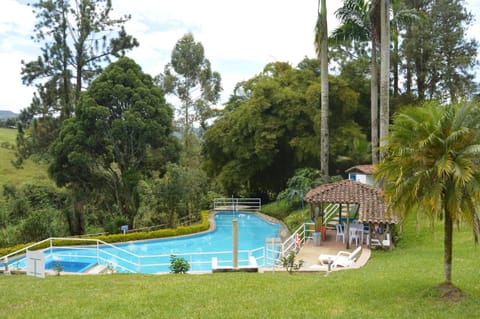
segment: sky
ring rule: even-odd
[[[132,18],[126,25],[127,32],[137,38],[141,45],[127,54],[139,64],[145,73],[155,76],[162,72],[165,66],[170,60],[172,50],[178,40],[188,32],[192,33],[196,42],[201,42],[205,51],[205,57],[210,60],[213,70],[221,73],[223,90],[220,104],[227,101],[237,83],[251,78],[261,72],[266,64],[275,61],[289,62],[293,67],[306,57],[315,58],[315,52],[313,42],[318,0],[246,0],[240,1],[220,0],[113,0],[114,15],[131,14]],[[35,88],[22,85],[20,73],[22,60],[29,62],[41,54],[40,46],[32,40],[35,18],[30,7],[26,6],[27,0],[2,0],[0,14],[0,110],[9,110],[16,112],[29,106]],[[475,15],[476,21],[469,31],[468,37],[477,36],[480,42],[480,0],[466,0],[466,7]],[[341,4],[342,0],[327,0],[329,32],[339,25],[333,13]]]

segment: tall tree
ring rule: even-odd
[[[389,112],[390,84],[390,14],[391,0],[376,0],[380,2],[381,39],[380,76],[380,133],[379,138],[380,147],[385,145],[389,130]],[[380,158],[382,158],[382,154],[380,152]]]
[[[379,31],[379,7],[376,0],[372,3],[362,0],[345,0],[343,4],[335,13],[336,17],[342,22],[341,26],[334,30],[331,36],[332,41],[338,42],[347,41],[371,41],[371,127],[371,136],[372,164],[378,163],[378,148],[379,144],[378,139],[379,135],[378,110],[378,63],[377,59],[378,55]]]
[[[138,46],[137,40],[125,32],[124,25],[131,17],[126,15],[119,18],[111,18],[112,4],[110,0],[40,0],[32,5],[37,21],[34,31],[34,41],[43,45],[40,56],[35,60],[28,62],[22,61],[22,80],[25,85],[36,85],[38,93],[33,99],[31,105],[22,111],[21,123],[22,127],[20,133],[25,135],[18,140],[28,143],[18,147],[26,149],[29,144],[34,148],[28,152],[24,152],[24,156],[39,151],[46,152],[46,148],[40,148],[42,144],[48,146],[52,140],[41,141],[43,131],[48,131],[48,136],[55,138],[61,123],[46,126],[45,123],[60,122],[73,116],[75,107],[81,92],[102,70],[104,64],[110,62],[111,57],[122,57],[126,51]],[[23,158],[21,153],[17,155],[17,162],[20,166]],[[25,131],[26,127],[33,123],[37,126],[30,126],[29,130]],[[40,116],[42,120],[36,120]]]
[[[111,64],[91,85],[82,97],[78,107],[76,117],[67,120],[52,148],[54,159],[49,168],[49,173],[59,186],[64,186],[87,193],[92,191],[108,194],[113,198],[109,210],[119,212],[132,226],[139,204],[137,183],[148,174],[164,170],[167,162],[176,160],[175,141],[171,134],[172,130],[173,112],[164,99],[163,91],[155,86],[151,77],[143,73],[140,67],[132,59],[122,58]]]
[[[318,15],[317,19],[315,39],[315,45],[317,53],[319,57],[321,70],[321,115],[320,144],[321,148],[320,153],[320,171],[323,178],[328,178],[329,174],[329,129],[328,125],[329,107],[329,97],[328,74],[328,36],[327,15],[326,0],[321,0],[321,7],[317,14]],[[320,8],[320,0],[319,0],[318,4]]]
[[[400,33],[406,30],[411,25],[419,21],[425,17],[422,11],[412,8],[408,8],[407,4],[402,0],[392,0],[392,12],[393,16],[390,23],[391,27],[392,49],[391,60],[393,76],[393,96],[396,97],[400,94],[400,88],[399,84],[400,80],[400,67],[401,63],[400,48]]]
[[[452,284],[452,251],[453,223],[460,219],[470,221],[474,227],[475,240],[478,241],[479,227],[479,219],[476,211],[480,200],[480,163],[478,159],[480,155],[480,109],[478,105],[441,105],[435,102],[430,102],[421,107],[410,107],[395,116],[391,134],[384,149],[385,158],[377,168],[377,180],[381,180],[387,202],[404,215],[416,209],[418,213],[425,212],[433,219],[440,214],[444,220],[444,254],[445,284]]]
[[[466,30],[472,23],[473,15],[466,10],[463,0],[424,0],[412,2],[412,5],[426,12],[426,17],[410,26],[402,45],[407,64],[407,78],[408,90],[415,92],[420,100],[429,99],[439,99],[445,102],[455,101],[469,97],[474,88],[473,75],[473,67],[478,64],[477,58],[478,42],[473,39],[466,39]],[[416,82],[416,87],[413,86],[413,78]]]
[[[302,61],[296,69],[287,63],[277,62],[267,65],[261,73],[248,81],[238,84],[234,94],[219,117],[206,132],[204,140],[205,167],[209,175],[217,180],[224,187],[227,194],[241,191],[247,194],[268,195],[273,194],[285,188],[285,183],[297,168],[306,167],[319,168],[320,162],[318,152],[321,110],[319,110],[321,90],[318,59]],[[329,119],[331,172],[338,174],[360,160],[359,153],[366,154],[355,146],[365,144],[367,139],[360,126],[352,120],[365,110],[359,104],[360,95],[355,89],[359,82],[352,85],[340,78],[331,76],[329,80],[330,104],[336,116]]]
[[[22,61],[22,78],[24,83],[28,85],[36,84],[43,87],[45,82],[54,82],[52,89],[56,89],[57,100],[52,102],[58,102],[61,118],[67,118],[71,116],[76,102],[79,98],[83,88],[102,71],[102,64],[109,61],[112,56],[119,57],[124,55],[126,51],[138,45],[137,40],[127,34],[124,29],[124,25],[131,17],[126,15],[116,19],[111,18],[112,4],[110,0],[78,0],[74,1],[62,0],[57,1],[49,0],[40,0],[32,5],[37,18],[34,40],[43,44],[42,53],[36,60],[29,62]],[[112,31],[119,30],[117,35],[112,37]]]
[[[172,93],[181,101],[182,105],[178,111],[180,124],[182,128],[182,135],[184,147],[185,157],[190,158],[196,154],[191,154],[195,139],[193,132],[194,123],[197,121],[204,130],[207,126],[207,120],[213,116],[211,106],[219,101],[221,89],[221,77],[218,72],[212,71],[210,62],[205,56],[203,45],[199,42],[196,43],[192,33],[188,33],[178,40],[172,52],[171,61],[165,67],[164,73],[158,76],[158,81],[161,87],[168,93]]]

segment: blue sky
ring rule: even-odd
[[[259,73],[267,63],[275,61],[285,61],[295,65],[305,57],[314,57],[313,30],[315,23],[318,0],[245,0],[241,1],[221,0],[113,0],[114,14],[131,14],[132,18],[126,25],[127,31],[139,40],[141,46],[127,54],[143,68],[144,72],[154,76],[162,72],[166,63],[170,60],[171,51],[177,41],[187,32],[192,32],[197,42],[201,42],[204,47],[206,57],[210,60],[213,69],[221,74],[224,89],[221,103],[226,102],[236,83],[250,78]],[[30,61],[36,58],[40,53],[40,47],[31,40],[35,21],[34,15],[24,0],[2,0],[0,14],[0,89],[0,110],[10,110],[17,112],[30,104],[34,88],[23,86],[20,79],[21,60]],[[330,31],[338,25],[332,14],[341,4],[341,0],[328,0],[327,4]],[[480,21],[480,0],[466,0],[469,9]],[[480,30],[480,24],[477,20],[469,34],[473,37],[477,35],[472,29]]]

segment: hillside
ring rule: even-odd
[[[0,119],[5,119],[18,117],[20,115],[11,111],[5,110],[0,110]]]
[[[0,190],[3,189],[3,184],[9,184],[20,185],[24,183],[31,182],[39,184],[52,183],[48,177],[47,166],[37,164],[30,160],[25,161],[24,169],[16,169],[10,162],[15,159],[15,150],[14,150],[17,131],[14,129],[0,128]]]

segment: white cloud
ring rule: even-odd
[[[21,60],[28,61],[35,58],[38,53],[36,44],[31,41],[30,37],[32,34],[35,20],[32,11],[28,6],[22,5],[12,0],[4,0],[2,3],[2,9],[0,12],[0,59],[1,67],[0,86],[1,90],[0,101],[0,109],[12,110],[17,112],[21,109],[29,106],[34,89],[23,85],[21,79]]]
[[[275,61],[286,61],[296,66],[305,56],[314,57],[315,53],[313,44],[314,26],[316,21],[318,1],[308,0],[245,0],[238,2],[227,0],[134,0],[113,0],[114,15],[132,14],[132,18],[126,25],[127,31],[139,40],[141,46],[128,53],[143,69],[147,73],[154,76],[163,71],[165,65],[170,59],[171,51],[179,39],[187,32],[192,32],[196,40],[202,43],[207,58],[211,61],[213,69],[221,73],[224,90],[221,102],[225,102],[238,82],[249,79],[260,72],[267,63]],[[33,34],[35,19],[29,7],[13,0],[2,0],[2,9],[0,13],[0,59],[2,74],[1,80],[0,109],[20,110],[30,103],[33,89],[22,86],[20,78],[20,59],[30,61],[40,54],[40,50],[30,38]],[[327,4],[330,31],[338,25],[334,17],[334,12],[341,4],[341,0],[329,0]],[[467,0],[468,9],[477,14],[480,12],[480,0]],[[477,31],[479,24],[477,20],[475,27]]]

